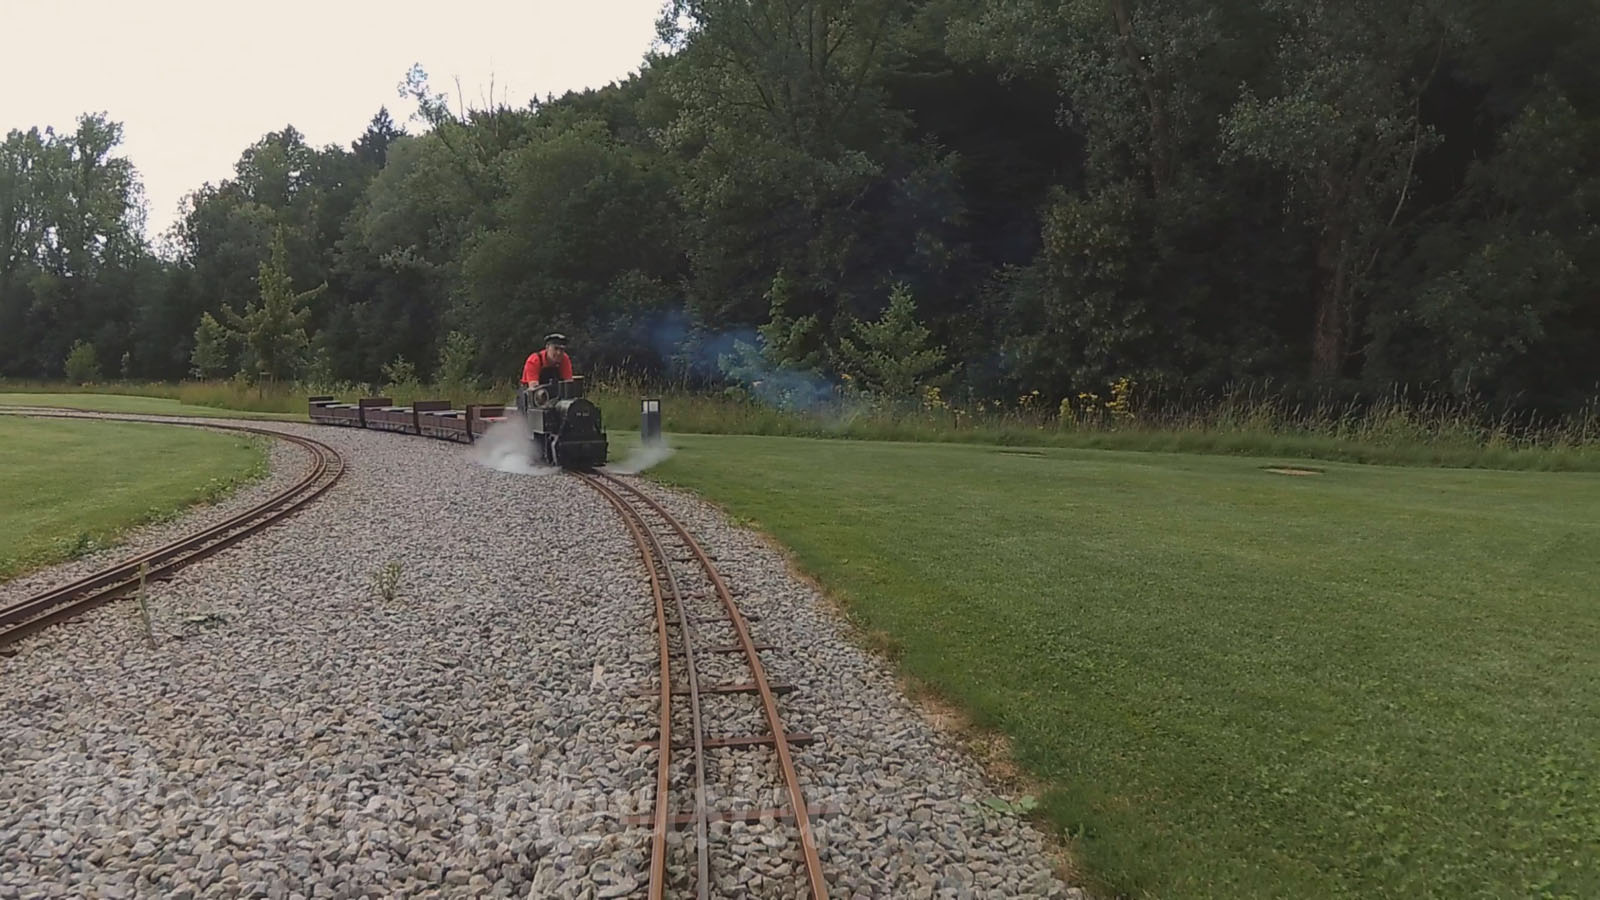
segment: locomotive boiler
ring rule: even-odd
[[[518,409],[524,419],[534,462],[565,468],[594,468],[606,463],[608,446],[600,409],[584,396],[584,380],[579,376],[570,380],[533,385],[518,392]]]

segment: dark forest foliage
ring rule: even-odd
[[[833,379],[887,348],[918,361],[915,378],[972,396],[1072,396],[1124,377],[1196,392],[1246,380],[1374,394],[1396,386],[1553,412],[1575,409],[1600,385],[1600,22],[1591,0],[1513,4],[1488,0],[1267,0],[1222,4],[1185,0],[674,0],[664,11],[660,46],[635,75],[609,87],[512,108],[456,109],[414,68],[401,89],[422,102],[413,135],[382,111],[350,147],[312,147],[290,126],[243,150],[232,178],[194,191],[163,255],[143,237],[138,173],[117,152],[121,128],[107,115],[85,116],[74,134],[12,131],[0,147],[0,376],[60,377],[80,340],[107,374],[155,380],[217,374],[371,382],[400,358],[432,378],[453,332],[455,371],[508,379],[545,331],[566,330],[584,369],[717,378],[729,356]],[[876,349],[859,344],[870,322],[900,322]]]

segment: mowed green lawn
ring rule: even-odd
[[[673,436],[678,454],[650,474],[699,491],[782,539],[807,569],[841,594],[864,627],[884,631],[898,646],[905,669],[1011,737],[1018,760],[1053,787],[1043,806],[1052,822],[1075,836],[1078,859],[1103,889],[1141,897],[1600,897],[1600,476],[1324,465],[1325,474],[1297,478],[1263,471],[1273,460],[1067,450],[1034,451],[753,437]]]
[[[27,570],[74,557],[113,541],[128,528],[167,516],[194,503],[219,498],[239,485],[266,472],[265,445],[253,437],[153,424],[76,421],[0,416],[0,580]]]
[[[0,407],[44,407],[146,415],[159,415],[222,419],[243,418],[275,420],[306,421],[308,417],[304,414],[248,412],[215,407],[186,404],[174,399],[144,396],[112,394],[0,392]]]

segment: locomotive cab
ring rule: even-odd
[[[565,468],[589,468],[605,464],[608,446],[599,408],[585,397],[582,377],[576,377],[569,381],[535,385],[519,393],[518,406],[524,417],[535,461]]]

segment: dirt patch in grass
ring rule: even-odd
[[[1324,474],[1324,470],[1296,467],[1263,467],[1265,471],[1271,473],[1292,476],[1314,476]]]

